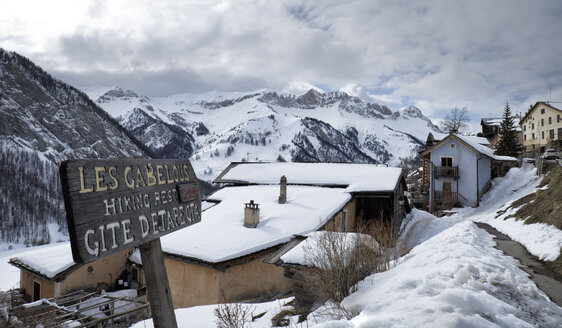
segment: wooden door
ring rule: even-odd
[[[33,301],[36,301],[41,299],[41,285],[39,282],[35,281],[33,283]]]
[[[442,183],[443,191],[443,199],[446,200],[450,200],[452,197],[452,183],[450,182],[445,181]]]

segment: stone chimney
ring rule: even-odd
[[[287,196],[287,180],[285,176],[283,175],[280,179],[280,195],[278,200],[279,204],[285,204]]]
[[[255,202],[251,199],[249,203],[245,203],[244,214],[244,226],[250,228],[256,228],[259,221],[259,204],[253,203]]]

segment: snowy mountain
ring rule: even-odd
[[[133,138],[131,134],[103,111],[82,92],[75,88],[55,79],[28,59],[15,53],[0,49],[0,141],[6,145],[12,145],[40,152],[45,157],[56,162],[69,158],[85,158],[90,157],[101,158],[146,155],[150,152],[144,145]]]
[[[0,49],[0,156],[2,181],[0,185],[0,192],[3,196],[0,208],[1,242],[31,244],[40,244],[59,239],[58,228],[67,235],[66,218],[63,205],[58,168],[60,161],[70,158],[95,158],[128,157],[136,155],[151,156],[151,151],[79,90],[55,79],[28,59],[15,53]]]
[[[439,132],[439,128],[435,125],[416,107],[410,106],[394,111],[383,105],[368,103],[342,92],[321,93],[312,89],[302,95],[280,94],[270,90],[260,90],[253,92],[213,92],[198,94],[182,94],[159,98],[151,98],[115,87],[111,88],[84,90],[98,104],[160,157],[190,157],[200,178],[209,180],[213,178],[232,161],[308,161],[331,162],[384,163],[398,166],[403,159],[415,158],[429,132]]]

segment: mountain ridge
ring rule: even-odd
[[[139,136],[153,151],[164,157],[177,156],[178,152],[174,147],[173,136],[182,131],[182,141],[190,143],[180,155],[191,159],[197,173],[203,175],[205,179],[211,179],[231,161],[272,161],[277,160],[380,163],[398,165],[404,160],[418,157],[417,153],[429,132],[440,132],[439,128],[415,106],[407,106],[394,111],[383,104],[369,103],[341,91],[322,93],[312,89],[298,96],[267,89],[247,92],[222,92],[216,91],[198,94],[178,94],[166,97],[151,98],[114,86],[103,92],[97,90],[86,93],[101,95],[95,101],[114,118],[131,131],[131,120],[138,124],[142,121],[148,130],[154,129],[162,132],[159,137]]]

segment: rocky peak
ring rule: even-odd
[[[108,91],[98,98],[97,102],[99,103],[103,103],[111,101],[115,99],[122,98],[126,99],[133,98],[137,98],[139,97],[134,91],[130,90],[124,90],[118,87],[115,88]]]
[[[54,78],[30,60],[14,52],[8,53],[0,48],[0,69],[2,73],[0,99],[0,141],[32,149],[41,153],[46,157],[56,162],[69,158],[106,158],[123,156],[127,157],[135,155],[152,156],[152,152],[134,137],[81,91]]]

